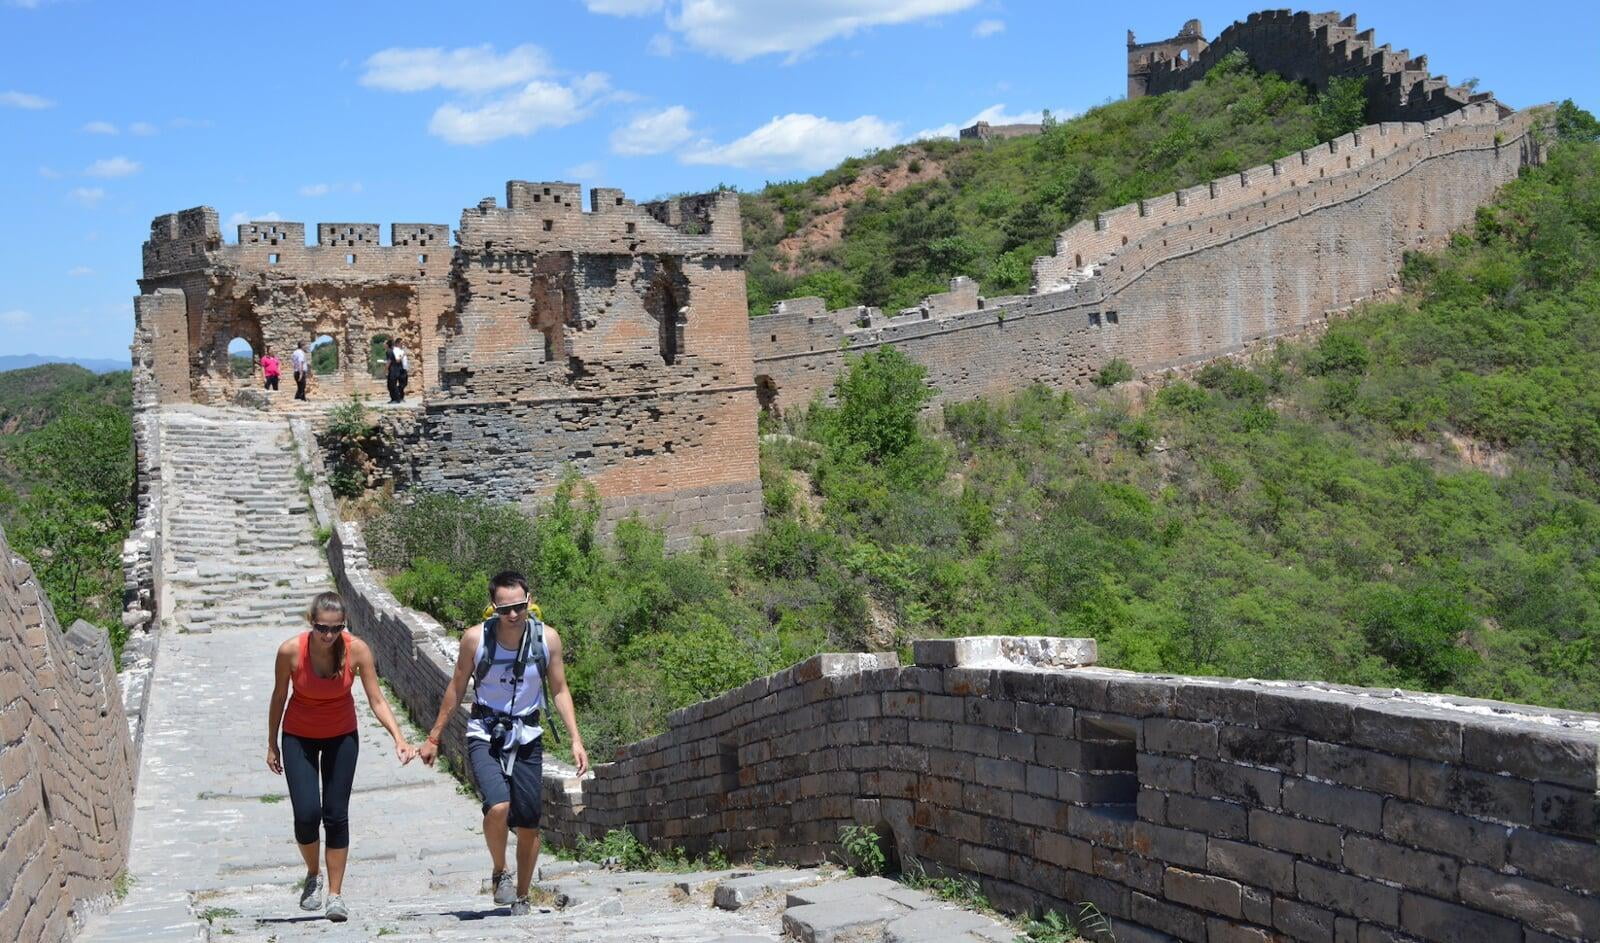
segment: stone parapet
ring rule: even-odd
[[[0,532],[0,940],[53,943],[70,939],[87,914],[109,902],[115,878],[127,861],[133,808],[133,752],[117,683],[113,653],[105,631],[80,620],[64,633],[28,564],[13,554]]]

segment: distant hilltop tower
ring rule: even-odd
[[[1127,32],[1128,66],[1127,98],[1132,99],[1149,95],[1149,77],[1155,63],[1173,61],[1188,64],[1209,46],[1200,19],[1189,19],[1176,36],[1153,42],[1137,43],[1132,29]]]

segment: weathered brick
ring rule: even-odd
[[[1216,758],[1218,753],[1218,733],[1216,725],[1212,724],[1163,718],[1150,718],[1143,723],[1143,749],[1154,752]]]
[[[1473,816],[1526,825],[1531,823],[1533,798],[1532,783],[1504,776],[1465,769],[1455,765],[1413,760],[1411,774],[1411,798],[1417,802]]]
[[[1523,779],[1544,781],[1590,791],[1600,790],[1600,737],[1557,728],[1542,729],[1526,723],[1494,723],[1483,721],[1466,726],[1463,732],[1463,755],[1466,763],[1483,770],[1506,773]]]
[[[1242,916],[1242,888],[1239,883],[1225,878],[1168,867],[1165,872],[1163,886],[1164,897],[1171,901],[1192,906],[1204,911],[1238,918]]]
[[[1192,792],[1194,783],[1194,768],[1193,761],[1186,759],[1162,757],[1149,754],[1139,754],[1137,758],[1137,772],[1139,781],[1142,786],[1163,790],[1176,790],[1184,792]]]
[[[1291,855],[1245,843],[1211,837],[1208,842],[1205,864],[1207,870],[1238,879],[1250,884],[1270,888],[1281,893],[1292,893],[1295,886],[1294,859]]]
[[[1480,867],[1470,866],[1462,868],[1459,884],[1459,896],[1468,905],[1519,920],[1536,929],[1576,939],[1600,938],[1600,899],[1582,896],[1522,877],[1497,873]]]
[[[1264,766],[1291,772],[1304,772],[1306,760],[1306,740],[1304,736],[1246,727],[1226,725],[1219,728],[1219,754],[1222,759],[1257,766]]]
[[[1334,943],[1335,915],[1330,911],[1278,896],[1273,902],[1273,926],[1287,934],[1295,940],[1305,943]]]
[[[1444,853],[1497,868],[1505,861],[1508,829],[1504,826],[1392,798],[1385,803],[1382,833],[1385,837],[1397,842]]]
[[[1439,943],[1457,943],[1468,940],[1480,943],[1523,943],[1522,929],[1514,922],[1433,898],[1407,892],[1402,895],[1401,910],[1401,925],[1404,930],[1424,940]]]
[[[1534,801],[1533,824],[1539,828],[1579,837],[1600,840],[1600,792],[1584,792],[1537,782],[1534,787]]]
[[[1423,851],[1415,850],[1364,836],[1353,835],[1344,839],[1343,862],[1345,869],[1365,877],[1380,879],[1445,898],[1454,897],[1459,869],[1456,859]]]
[[[1411,757],[1444,762],[1460,762],[1462,754],[1463,721],[1460,714],[1403,703],[1387,703],[1379,707],[1357,706],[1353,713],[1354,726],[1352,740],[1357,745]]]
[[[1246,838],[1248,834],[1247,811],[1243,806],[1219,800],[1205,799],[1179,795],[1171,795],[1167,797],[1166,816],[1168,825],[1204,832],[1210,835],[1226,838]]]
[[[1041,859],[1064,868],[1086,872],[1092,871],[1092,854],[1093,846],[1087,841],[1053,831],[1040,831],[1035,838],[1035,852]]]
[[[1510,834],[1509,863],[1524,874],[1556,884],[1600,895],[1600,844],[1590,841],[1580,841],[1522,829],[1513,829]]]
[[[1311,741],[1308,745],[1307,775],[1371,792],[1403,797],[1409,796],[1410,768],[1408,760],[1382,753],[1350,747],[1345,745]]]
[[[1137,923],[1160,930],[1188,943],[1206,943],[1204,917],[1192,910],[1170,904],[1142,893],[1132,894],[1131,911],[1132,919]]]
[[[1207,836],[1199,833],[1141,822],[1132,833],[1131,849],[1141,854],[1190,869],[1202,868],[1206,862]]]
[[[1303,735],[1312,739],[1332,742],[1349,741],[1353,730],[1353,699],[1346,695],[1302,690],[1279,692],[1269,690],[1260,692],[1256,702],[1258,727]]]
[[[1294,778],[1284,780],[1283,805],[1285,810],[1302,817],[1351,829],[1373,833],[1381,832],[1384,803],[1384,797],[1373,793],[1301,779]]]
[[[1296,895],[1299,899],[1337,912],[1391,926],[1398,926],[1399,891],[1385,885],[1329,869],[1304,861],[1298,861],[1295,866],[1296,880]]]
[[[1252,842],[1271,848],[1282,850],[1334,864],[1340,862],[1342,834],[1338,828],[1253,808],[1249,814],[1249,837]]]

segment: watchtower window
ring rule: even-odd
[[[1097,312],[1090,312],[1088,315],[1088,321],[1090,326],[1097,327],[1101,325],[1101,315]]]
[[[636,231],[636,223],[632,222],[628,222],[626,225],[626,232],[629,234],[634,234]]]
[[[1119,323],[1119,315],[1117,311],[1107,311],[1105,314],[1106,323],[1115,324]]]
[[[553,219],[544,219],[543,222],[543,230],[548,232],[553,230]]]
[[[270,253],[268,256],[268,264],[273,265],[279,264],[280,260],[280,255],[277,253]]]
[[[347,265],[354,265],[356,262],[356,258],[355,254],[346,254],[345,260]]]
[[[623,205],[623,197],[619,196],[615,198],[615,205],[619,206]]]
[[[428,260],[428,256],[425,254],[418,254],[417,259],[418,264],[425,264]]]

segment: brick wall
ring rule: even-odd
[[[1500,119],[1492,104],[1476,104],[1430,122],[1378,124],[1261,167],[1103,213],[1062,233],[1053,255],[1036,261],[1034,295],[984,300],[957,314],[934,304],[891,319],[870,318],[867,327],[844,326],[840,314],[799,311],[750,319],[754,371],[776,407],[801,406],[830,387],[847,354],[891,343],[926,367],[942,401],[1011,393],[1037,382],[1059,388],[1085,384],[1110,358],[1121,357],[1145,374],[1229,355],[1265,339],[1298,333],[1325,320],[1328,313],[1390,288],[1407,251],[1436,247],[1541,152],[1532,134],[1543,113],[1531,110]]]
[[[63,634],[28,564],[14,555],[0,532],[0,906],[0,940],[53,943],[70,939],[86,913],[106,900],[127,857],[132,812],[133,756],[117,685],[112,651],[104,631],[81,621]]]

